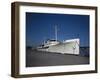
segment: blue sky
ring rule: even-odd
[[[65,14],[58,14],[42,13],[32,13],[27,12],[26,15],[26,45],[29,46],[36,46],[42,43],[44,40],[49,39],[55,39],[55,25],[57,26],[58,32],[58,40],[61,41],[69,39],[79,38],[80,40],[80,46],[89,46],[89,15],[81,15]]]

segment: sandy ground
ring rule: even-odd
[[[43,66],[49,66],[64,65],[74,65],[85,64],[89,64],[89,57],[80,56],[79,54],[79,56],[77,55],[63,54],[57,53],[43,52],[31,50],[27,50],[26,53],[26,67],[30,67]]]

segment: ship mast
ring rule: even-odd
[[[57,26],[55,24],[55,39],[57,42]]]

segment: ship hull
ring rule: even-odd
[[[67,40],[66,42],[60,43],[56,45],[50,46],[47,48],[42,48],[37,50],[41,51],[52,52],[66,54],[74,54],[79,55],[79,39],[73,39],[75,40],[71,40],[69,41]]]

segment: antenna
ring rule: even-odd
[[[46,37],[44,37],[43,39],[43,43],[45,46],[46,41]]]
[[[55,39],[57,42],[57,26],[55,24]]]

